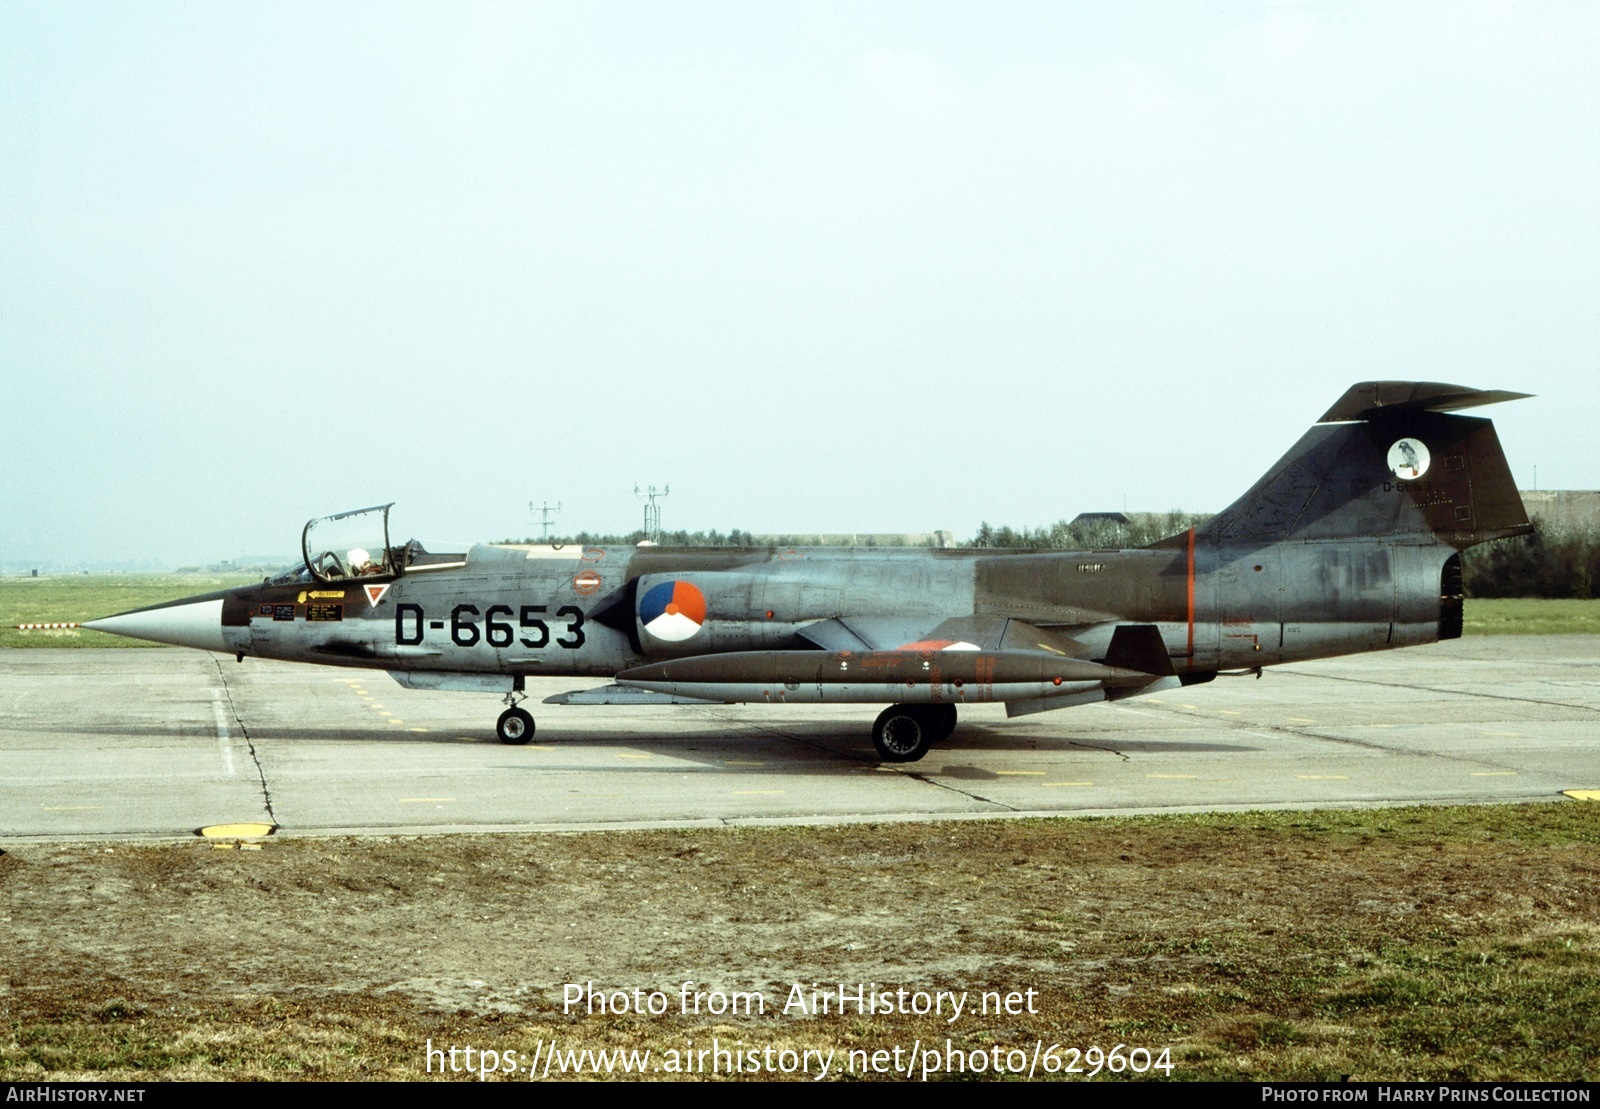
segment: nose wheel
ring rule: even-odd
[[[502,743],[510,745],[525,745],[533,738],[535,731],[535,722],[529,713],[519,707],[512,707],[505,710],[497,720],[497,735]]]

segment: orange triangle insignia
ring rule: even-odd
[[[390,588],[391,583],[385,584],[366,584],[364,588],[369,601],[370,606],[375,607],[382,599]]]

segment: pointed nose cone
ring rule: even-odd
[[[84,623],[83,627],[112,634],[156,642],[222,652],[229,650],[223,640],[221,621],[222,603],[221,598],[198,601],[180,601],[165,605],[132,611]]]

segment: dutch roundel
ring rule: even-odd
[[[689,639],[699,631],[705,620],[706,604],[703,594],[696,586],[684,581],[672,581],[655,585],[645,593],[639,603],[639,615],[642,626],[653,636],[664,641],[675,642]]]

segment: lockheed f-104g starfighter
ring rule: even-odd
[[[1457,411],[1525,395],[1428,382],[1370,382],[1355,385],[1237,501],[1205,523],[1138,550],[1058,550],[600,547],[479,545],[463,550],[390,540],[387,505],[311,520],[302,531],[303,564],[262,582],[112,616],[84,625],[96,630],[237,655],[383,670],[409,688],[500,692],[507,705],[496,726],[503,743],[528,743],[535,724],[521,704],[527,677],[605,677],[611,684],[556,694],[545,702],[565,705],[887,703],[872,727],[873,744],[885,761],[913,761],[954,730],[961,705],[1000,702],[1014,716],[1145,694],[1279,663],[1422,644],[1460,636],[1463,610],[1461,550],[1484,541],[1532,531],[1492,423]]]

